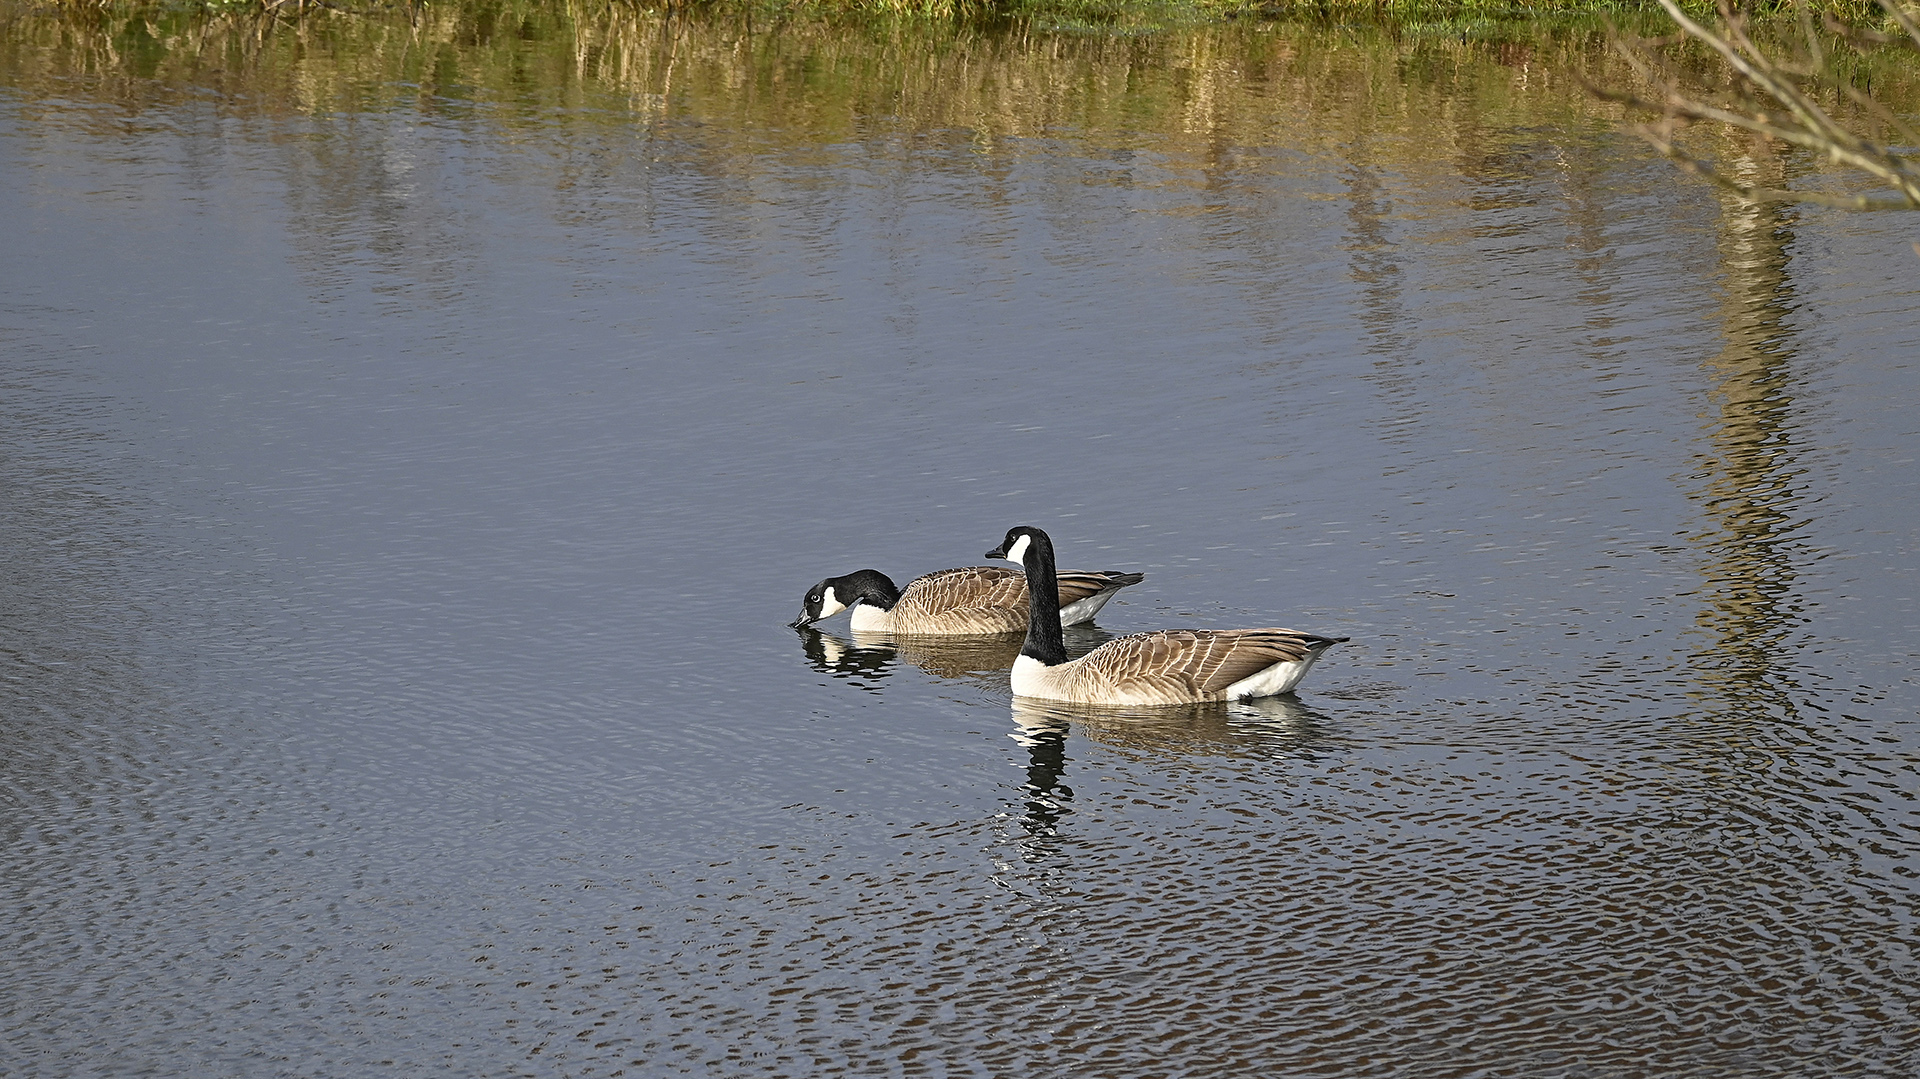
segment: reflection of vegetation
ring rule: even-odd
[[[878,123],[898,129],[969,129],[990,138],[1151,131],[1210,148],[1223,139],[1253,146],[1297,143],[1299,136],[1363,113],[1369,126],[1403,135],[1407,160],[1431,161],[1473,116],[1505,114],[1516,124],[1537,125],[1573,110],[1609,122],[1614,110],[1580,99],[1560,71],[1608,61],[1589,26],[1517,26],[1486,40],[1400,34],[1391,28],[1220,26],[1142,38],[1009,33],[993,27],[931,22],[769,23],[717,14],[691,16],[600,2],[556,4],[516,0],[470,0],[353,18],[324,11],[294,21],[178,12],[80,19],[34,14],[0,26],[0,68],[10,84],[54,96],[73,92],[76,77],[98,94],[128,105],[211,89],[228,109],[316,114],[412,107],[437,112],[470,104],[506,107],[491,114],[508,123],[531,111],[566,110],[570,124],[628,123],[635,113],[745,131],[756,143],[838,141]],[[1441,111],[1460,119],[1437,125],[1423,120]]]
[[[1602,11],[1634,13],[1642,6],[1634,0],[644,0],[631,6],[680,11],[715,11],[766,18],[887,15],[942,19],[964,18],[980,20],[1031,17],[1056,25],[1077,25],[1105,30],[1163,26],[1229,17],[1281,18],[1379,22],[1470,31],[1481,24],[1530,20],[1558,14],[1589,14]],[[158,8],[254,12],[289,18],[320,12],[364,13],[400,9],[415,12],[426,9],[431,0],[50,0],[69,10],[125,12]],[[1864,0],[1819,0],[1819,10],[1850,12]],[[1697,11],[1710,10],[1710,0],[1687,0],[1681,7]],[[624,4],[628,0],[598,0],[604,4]]]
[[[1686,37],[1704,44],[1723,60],[1732,78],[1722,93],[1690,85],[1670,59],[1644,41],[1619,39],[1619,50],[1654,89],[1652,96],[1597,87],[1596,94],[1661,116],[1635,129],[1647,142],[1686,171],[1709,180],[1750,202],[1812,202],[1857,209],[1920,209],[1920,161],[1889,147],[1883,133],[1890,131],[1909,146],[1920,143],[1920,135],[1856,79],[1855,66],[1833,47],[1843,42],[1857,56],[1866,58],[1890,43],[1920,49],[1920,24],[1893,0],[1878,0],[1901,36],[1860,30],[1828,15],[1825,41],[1806,7],[1800,8],[1798,55],[1790,55],[1787,44],[1757,39],[1746,18],[1722,1],[1717,29],[1692,20],[1673,0],[1658,0]],[[1754,183],[1713,165],[1680,144],[1679,131],[1696,121],[1747,131],[1760,139],[1792,146],[1867,175],[1894,192],[1895,198],[1837,194]]]
[[[1793,514],[1800,495],[1795,445],[1793,351],[1787,318],[1792,306],[1792,287],[1786,268],[1792,209],[1747,203],[1730,209],[1722,231],[1722,264],[1727,274],[1722,317],[1724,346],[1706,368],[1713,379],[1718,413],[1709,419],[1712,454],[1701,462],[1705,483],[1696,499],[1717,530],[1694,537],[1707,555],[1705,601],[1697,621],[1713,640],[1713,647],[1694,658],[1696,670],[1715,690],[1714,697],[1750,705],[1791,702],[1778,680],[1776,657],[1785,653],[1785,640],[1804,620],[1791,601],[1797,574],[1792,559],[1795,532],[1806,523]],[[1759,179],[1761,166],[1748,163],[1741,175]]]
[[[702,125],[702,138],[737,139],[759,153],[776,145],[844,140],[875,128],[971,130],[990,151],[996,139],[1149,133],[1216,159],[1221,145],[1336,151],[1358,130],[1392,138],[1382,169],[1468,156],[1483,127],[1610,130],[1618,107],[1586,98],[1568,72],[1579,70],[1610,86],[1633,79],[1626,60],[1607,54],[1595,21],[1486,24],[1470,35],[1389,24],[1347,26],[1234,23],[1147,36],[1054,34],[949,20],[775,21],[717,11],[687,13],[594,0],[463,0],[353,16],[318,9],[296,19],[158,9],[69,15],[33,12],[0,24],[0,69],[9,85],[55,97],[85,90],[129,107],[191,95],[235,112],[319,115],[413,107],[429,114],[483,105],[502,124],[532,118],[592,126],[657,120]],[[1912,100],[1912,65],[1867,64],[1881,101]]]

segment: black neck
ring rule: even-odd
[[[1030,605],[1029,631],[1021,653],[1050,667],[1067,662],[1060,611],[1059,592],[1054,552],[1049,538],[1043,532],[1030,532],[1029,547],[1024,562]]]
[[[876,570],[866,569],[847,575],[836,582],[837,590],[844,585],[844,594],[838,598],[849,607],[857,600],[883,610],[890,610],[899,599],[899,591],[890,578]]]

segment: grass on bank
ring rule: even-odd
[[[1878,53],[1909,71],[1920,48],[1920,13],[1913,0],[1775,0],[1754,19],[1709,0],[1194,0],[23,0],[91,23],[136,22],[162,11],[172,20],[316,25],[302,15],[325,15],[323,22],[363,24],[430,21],[464,14],[489,24],[505,12],[568,21],[612,18],[743,22],[747,26],[833,25],[849,19],[874,27],[903,19],[968,31],[1010,25],[1026,30],[1113,39],[1188,25],[1245,17],[1337,25],[1343,33],[1367,26],[1396,38],[1500,41],[1516,33],[1602,34],[1634,69],[1630,78],[1592,82],[1576,71],[1589,93],[1646,119],[1630,128],[1676,165],[1747,202],[1815,202],[1861,209],[1920,209],[1920,131],[1880,96],[1884,91],[1869,68]],[[1716,162],[1724,146],[1701,156],[1699,131],[1756,137],[1763,157],[1774,157],[1774,143],[1867,175],[1893,195],[1821,192],[1783,183],[1739,179]]]
[[[595,3],[650,9],[762,14],[789,17],[827,17],[872,14],[942,18],[986,18],[1025,17],[1084,24],[1184,23],[1236,18],[1260,18],[1393,23],[1500,22],[1583,15],[1632,18],[1658,15],[1657,0],[586,0]],[[392,11],[432,5],[443,0],[37,0],[38,5],[78,11],[117,13],[159,9],[223,12],[257,11],[289,16],[306,11]],[[1858,25],[1877,24],[1885,17],[1874,0],[1808,0],[1814,17],[1830,16]],[[1794,10],[1798,0],[1755,0],[1742,6],[1753,15],[1764,16]],[[1717,0],[1681,0],[1680,8],[1696,16],[1712,16]],[[582,0],[553,0],[558,6],[577,6]]]

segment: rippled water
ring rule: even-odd
[[[288,26],[8,22],[0,68],[0,848],[0,1074],[1789,1076],[1913,1074],[1920,1067],[1915,512],[1919,298],[1909,218],[1727,206],[1623,136],[1566,72],[1608,69],[1597,43],[1545,35],[1480,43],[1345,30],[1239,26],[1117,39],[937,28],[757,29],[628,13],[588,26],[476,6],[421,23],[312,19]],[[1016,641],[923,642],[786,629],[809,583],[867,565],[905,577],[970,563],[1018,522],[1049,528],[1068,567],[1146,572],[1073,646],[1152,626],[1279,624],[1346,636],[1293,699],[1128,715],[1011,700],[1003,673]]]

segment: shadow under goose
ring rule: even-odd
[[[801,629],[803,650],[810,666],[819,671],[842,678],[863,678],[871,682],[887,677],[891,666],[903,660],[939,680],[974,684],[989,690],[1001,690],[1005,686],[1004,673],[1011,668],[1025,639],[1023,634],[975,635],[923,635],[866,631],[852,631],[850,640],[818,629]],[[1082,654],[1113,638],[1113,634],[1089,624],[1066,628],[1063,634],[1071,654]],[[868,689],[878,692],[878,686],[862,685]]]

